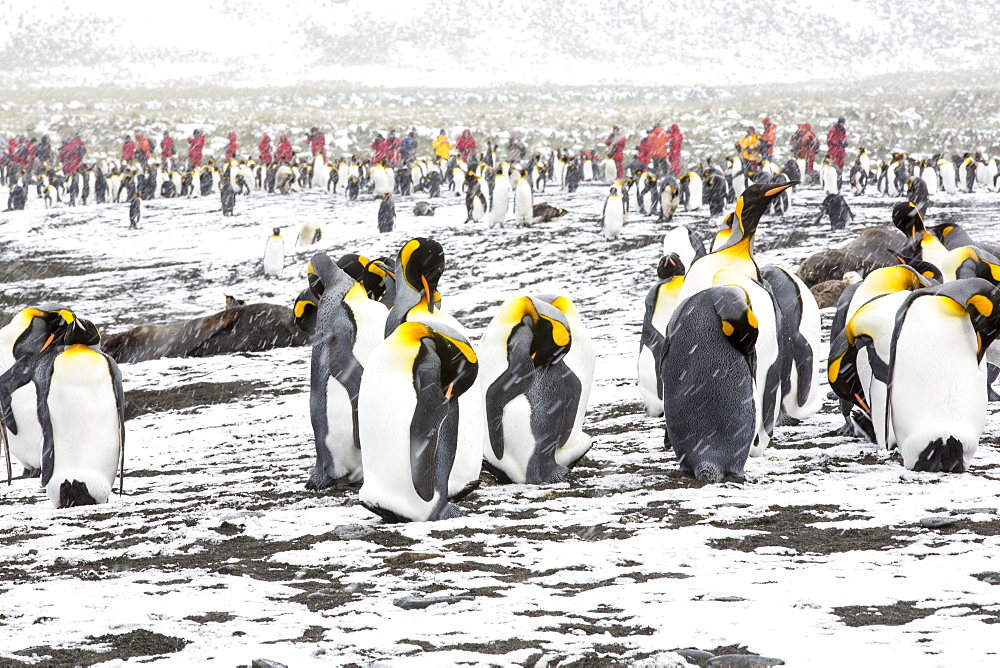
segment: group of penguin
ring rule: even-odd
[[[537,484],[565,481],[569,469],[590,449],[591,439],[582,429],[595,363],[594,349],[573,302],[564,295],[523,295],[507,300],[498,309],[477,346],[471,343],[462,324],[442,309],[438,283],[445,269],[445,253],[438,242],[421,236],[405,242],[394,259],[347,254],[334,261],[324,253],[314,254],[307,268],[309,282],[295,303],[296,322],[312,336],[310,408],[317,457],[306,486],[317,491],[363,481],[359,493],[361,504],[388,521],[443,520],[461,513],[455,503],[478,487],[483,466],[501,482]]]
[[[730,228],[719,233],[706,253],[700,238],[682,226],[665,234],[656,283],[646,297],[638,363],[638,388],[649,416],[665,418],[665,441],[674,450],[681,470],[701,480],[717,482],[728,476],[742,477],[748,456],[762,456],[777,424],[792,424],[817,412],[823,403],[820,391],[820,314],[813,294],[795,274],[779,266],[758,267],[751,249],[761,214],[793,183],[749,185],[737,201]],[[958,225],[944,224],[935,229],[941,240],[925,227],[918,205],[905,200],[893,208],[893,223],[908,236],[908,247],[891,250],[901,264],[876,270],[841,295],[831,333],[828,380],[847,422],[841,433],[862,436],[898,454],[908,470],[962,472],[969,467],[985,425],[988,392],[987,367],[997,375],[1000,351],[994,344],[1000,330],[1000,260],[978,246]]]
[[[0,406],[3,422],[0,432],[4,442],[9,483],[11,454],[23,465],[25,478],[39,477],[53,506],[59,508],[105,503],[110,496],[116,475],[124,471],[124,398],[121,375],[115,360],[100,351],[100,333],[93,323],[77,316],[60,305],[24,308],[0,332]]]
[[[832,327],[828,377],[847,421],[842,431],[862,434],[881,447],[898,451],[906,467],[913,470],[963,472],[969,468],[985,426],[987,404],[1000,359],[995,341],[1000,331],[1000,259],[979,246],[960,226],[948,223],[926,229],[919,207],[911,202],[899,202],[893,209],[893,224],[907,236],[907,248],[894,251],[902,264],[871,271],[862,282],[848,287],[840,297]]]

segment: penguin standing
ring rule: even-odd
[[[760,280],[759,269],[752,256],[752,245],[760,218],[766,210],[771,200],[785,190],[795,185],[794,181],[779,186],[756,184],[748,187],[736,202],[733,227],[732,231],[723,245],[709,253],[694,260],[688,270],[679,300],[683,300],[701,290],[711,286],[717,272],[722,269],[732,268],[755,280]]]
[[[306,485],[307,489],[316,491],[358,481],[363,475],[358,424],[358,404],[362,375],[371,352],[382,341],[388,309],[383,305],[370,299],[362,286],[335,264],[323,253],[316,253],[307,267],[312,292],[319,297],[316,312],[311,368],[310,413],[315,439],[317,459]]]
[[[605,183],[614,183],[618,178],[618,174],[617,165],[613,159],[608,158],[603,161],[603,179]]]
[[[685,207],[685,211],[692,211],[700,209],[703,205],[703,183],[700,176],[696,173],[692,171],[684,175],[680,179],[682,190],[681,198]]]
[[[236,199],[236,195],[227,171],[227,175],[222,178],[220,184],[220,196],[222,212],[223,216],[233,216]]]
[[[820,364],[821,319],[818,305],[811,291],[795,274],[780,266],[769,265],[761,268],[762,279],[774,296],[774,300],[781,314],[781,325],[779,336],[782,410],[787,417],[797,420],[805,419],[819,411],[822,406],[822,395],[819,388]]]
[[[889,362],[889,415],[905,468],[919,471],[963,472],[968,470],[986,423],[986,374],[982,356],[1000,331],[1000,292],[987,281],[974,278],[960,280],[911,293],[897,311]]]
[[[815,220],[817,225],[825,214],[830,216],[830,230],[841,230],[845,229],[849,221],[854,220],[854,215],[848,204],[843,196],[839,194],[826,194],[819,213]]]
[[[648,417],[658,417],[663,415],[663,399],[659,368],[667,326],[677,304],[677,299],[683,280],[685,267],[676,252],[662,257],[657,266],[658,282],[649,291],[645,300],[645,313],[642,326],[638,362],[638,386]]]
[[[510,181],[505,171],[498,171],[495,178],[492,198],[489,215],[489,224],[490,228],[498,226],[502,227],[507,215],[510,198]]]
[[[357,200],[360,190],[360,183],[358,178],[352,175],[348,179],[345,188],[345,192],[349,200]]]
[[[70,312],[62,309],[46,311],[35,308],[25,308],[13,317],[9,323],[0,330],[0,373],[8,371],[17,363],[43,351],[51,344],[57,331],[62,331],[72,317]],[[37,415],[37,400],[34,384],[29,383],[8,394],[6,401],[13,419],[6,419],[7,441],[10,453],[21,463],[24,469],[23,477],[38,477],[41,469],[41,446],[42,434]]]
[[[378,227],[379,233],[385,233],[393,231],[396,217],[395,208],[391,193],[387,192],[383,194],[378,213]]]
[[[141,196],[138,192],[134,192],[130,198],[129,209],[129,216],[130,224],[129,229],[138,229],[139,224],[141,217]]]
[[[62,508],[106,503],[111,494],[113,483],[124,455],[124,398],[120,372],[116,363],[99,349],[100,335],[93,323],[70,316],[58,339],[61,345],[52,346],[44,354],[20,362],[6,375],[5,395],[32,381],[37,393],[37,416],[42,429],[41,481],[54,508]]]
[[[449,479],[456,456],[459,427],[455,405],[471,389],[478,374],[478,360],[466,338],[441,323],[404,322],[371,353],[361,383],[359,401],[359,429],[362,459],[365,475],[359,498],[362,505],[388,521],[431,521],[461,516],[460,508],[449,502]]]
[[[280,234],[280,228],[273,228],[272,235],[268,238],[265,248],[263,259],[263,272],[265,277],[280,277],[283,271],[284,259],[284,241]]]
[[[624,223],[625,217],[625,205],[622,198],[619,193],[617,185],[610,188],[610,193],[605,202],[602,217],[602,232],[605,239],[610,241],[618,238]]]
[[[841,187],[841,177],[836,167],[831,161],[828,155],[819,170],[819,174],[821,189],[825,194],[839,194]]]
[[[482,337],[480,360],[485,395],[489,442],[484,451],[487,468],[502,482],[540,484],[565,481],[569,473],[568,464],[558,462],[557,453],[570,439],[581,396],[582,387],[579,379],[563,361],[571,346],[569,324],[562,312],[543,300],[527,296],[512,299],[502,304]]]
[[[481,178],[473,172],[469,172],[466,176],[465,181],[467,218],[464,222],[479,222],[484,216],[488,208],[487,198],[482,189]]]
[[[756,436],[758,423],[755,409],[753,356],[758,334],[757,323],[748,295],[737,286],[719,286],[700,291],[678,305],[668,325],[660,364],[666,429],[665,440],[674,450],[681,470],[700,480],[719,482],[727,475],[743,477],[745,464]],[[699,350],[696,358],[689,353],[692,349]]]
[[[860,155],[849,172],[849,181],[853,195],[859,196],[864,194],[868,184],[868,172],[862,166]]]
[[[517,183],[514,196],[514,206],[515,226],[525,226],[530,224],[533,219],[533,195],[531,185],[526,175],[522,173]]]
[[[434,328],[444,327],[466,339],[465,328],[453,317],[441,309],[437,286],[445,267],[445,252],[439,243],[431,239],[419,237],[406,242],[397,255],[395,274],[395,298],[386,322],[385,331],[387,337],[404,322],[413,321],[422,322]],[[466,393],[448,410],[455,413],[458,424],[458,445],[449,480],[448,494],[453,499],[463,497],[478,487],[486,436],[486,418],[481,383],[476,379],[470,392]]]
[[[675,176],[671,174],[660,179],[659,204],[659,210],[660,214],[657,222],[671,222],[680,202],[680,185]]]

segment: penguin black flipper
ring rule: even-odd
[[[536,445],[527,465],[527,483],[549,483],[566,481],[570,470],[555,461],[555,451],[567,442],[571,434],[579,404],[582,385],[577,376],[561,361],[539,371],[528,393],[529,404],[544,400],[548,410],[532,410],[530,426]]]
[[[18,428],[11,405],[11,399],[13,392],[30,382],[33,378],[37,356],[33,355],[16,361],[0,378],[0,410],[4,424],[12,434],[18,435]]]
[[[420,350],[414,363],[413,382],[417,399],[410,425],[410,462],[411,478],[414,489],[420,498],[429,503],[434,497],[437,478],[438,440],[440,430],[448,412],[448,402],[444,395],[444,390],[441,386],[441,363],[430,342],[422,341]]]
[[[531,328],[520,324],[509,337],[507,347],[508,367],[487,389],[485,401],[486,405],[495,408],[487,411],[487,421],[488,435],[493,452],[497,459],[502,459],[505,451],[503,429],[503,415],[506,405],[517,396],[527,394],[534,381],[535,370],[530,358],[532,335]]]
[[[119,494],[123,494],[124,488],[125,450],[125,401],[123,388],[122,375],[120,369],[115,361],[109,355],[103,355],[108,365],[115,396],[118,415],[119,447],[120,456],[119,469]]]
[[[53,433],[49,408],[47,400],[54,366],[55,356],[50,354],[41,356],[35,365],[32,379],[36,386],[37,406],[37,417],[42,430],[41,483],[42,487],[46,487],[54,472],[55,457]]]

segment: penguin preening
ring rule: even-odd
[[[59,508],[106,503],[111,494],[114,480],[124,456],[124,397],[120,372],[115,361],[99,351],[100,334],[91,322],[75,317],[67,311],[59,331],[50,335],[50,345],[42,354],[23,359],[6,373],[3,394],[7,396],[29,382],[34,382],[37,394],[37,413],[42,433],[41,456],[41,481],[53,506]],[[10,424],[13,418],[5,403],[5,422]]]
[[[570,324],[562,312],[541,299],[525,296],[509,300],[502,305],[488,326],[481,343],[480,363],[485,395],[489,443],[484,452],[487,468],[502,482],[538,484],[564,481],[568,474],[568,466],[560,463],[558,454],[571,437],[580,400],[582,387],[579,379],[563,361],[571,346]]]
[[[753,356],[758,334],[756,319],[746,292],[735,286],[721,286],[704,289],[678,304],[668,326],[660,364],[664,414],[666,426],[665,439],[675,452],[680,469],[700,480],[719,482],[727,475],[743,477],[745,464],[756,436]],[[706,373],[696,373],[692,366],[693,359]],[[690,353],[698,350],[697,358]]]
[[[677,297],[684,279],[685,265],[676,253],[662,256],[656,267],[658,282],[649,291],[645,300],[645,313],[642,326],[638,362],[638,386],[648,417],[658,417],[663,415],[663,400],[660,373],[660,363],[667,327],[677,303]]]
[[[386,233],[394,230],[396,214],[395,211],[395,205],[393,201],[391,193],[387,192],[382,195],[382,200],[379,207],[378,216],[378,229],[379,233]]]
[[[284,241],[280,233],[280,228],[275,227],[265,246],[263,261],[263,272],[265,277],[280,277],[283,271],[284,259]]]
[[[919,471],[965,472],[971,462],[985,426],[987,394],[985,366],[982,362],[986,349],[995,341],[1000,330],[1000,291],[987,281],[973,277],[910,293],[897,312],[893,331],[888,374],[889,397],[888,414],[905,468]]]
[[[7,325],[0,329],[0,373],[8,371],[19,361],[42,352],[51,344],[57,333],[68,324],[66,318],[73,318],[69,311],[52,307],[47,310],[28,307],[16,314]],[[37,477],[41,472],[41,427],[38,421],[35,386],[29,383],[7,394],[2,398],[5,409],[11,411],[12,419],[6,420],[8,450],[24,467],[23,477]]]
[[[316,303],[311,372],[310,408],[317,458],[305,487],[315,491],[359,481],[363,476],[359,435],[358,399],[363,371],[373,349],[381,343],[388,311],[381,303],[369,299],[363,287],[323,253],[316,253],[307,267],[312,292],[320,298]]]
[[[458,447],[459,427],[455,405],[472,387],[478,375],[478,360],[467,339],[442,323],[404,322],[373,350],[361,381],[359,404],[361,454],[366,478],[358,496],[361,504],[387,521],[431,521],[461,516],[460,508],[449,502],[449,482]],[[391,419],[384,413],[387,406],[392,406]]]
[[[295,247],[307,246],[318,243],[322,238],[322,228],[319,222],[313,221],[303,224],[296,239]]]

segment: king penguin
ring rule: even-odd
[[[757,434],[758,418],[755,411],[753,354],[757,338],[757,322],[747,293],[735,285],[706,288],[679,304],[668,326],[661,361],[664,412],[666,428],[665,439],[675,452],[680,470],[700,480],[719,482],[727,475],[743,477],[745,464]],[[692,356],[691,350],[698,350],[698,356]]]
[[[359,400],[359,430],[365,479],[359,494],[361,504],[387,521],[428,521],[448,519],[461,515],[460,509],[449,501],[449,481],[459,438],[458,412],[454,408],[461,397],[470,392],[478,373],[478,360],[467,339],[441,323],[404,322],[372,352],[362,379]]]
[[[129,229],[138,229],[139,224],[141,217],[141,199],[140,193],[136,192],[131,195],[129,206],[129,216],[130,224]]]
[[[569,467],[557,461],[557,452],[569,442],[579,404],[582,388],[579,379],[567,366],[564,359],[571,346],[569,324],[564,315],[550,304],[537,298],[525,296],[512,299],[502,304],[487,328],[482,340],[480,361],[485,395],[489,442],[484,451],[487,469],[502,482],[537,484],[560,482],[567,479]]]
[[[363,287],[335,264],[323,253],[316,253],[307,267],[311,290],[320,297],[316,310],[315,333],[313,337],[310,401],[311,420],[314,432],[317,459],[306,486],[312,491],[357,482],[362,476],[358,421],[358,400],[363,372],[371,351],[382,341],[388,310],[381,303],[369,299]]]
[[[531,224],[533,217],[533,195],[531,185],[526,175],[522,173],[517,183],[514,196],[514,206],[515,226],[521,227]]]
[[[889,415],[905,468],[919,471],[963,472],[968,469],[985,426],[987,397],[984,353],[1000,332],[1000,291],[984,279],[973,278],[959,280],[910,293],[896,314],[889,363]]]
[[[694,260],[687,273],[684,284],[678,299],[682,301],[695,293],[712,285],[716,273],[722,269],[732,269],[738,271],[755,280],[760,280],[759,269],[752,255],[752,244],[760,218],[766,210],[771,200],[785,190],[796,185],[797,181],[779,185],[755,184],[748,187],[736,202],[732,232],[726,241],[720,248]]]
[[[638,388],[644,403],[647,417],[658,417],[663,415],[663,399],[660,375],[660,363],[667,326],[677,304],[677,297],[683,283],[685,267],[679,256],[675,252],[662,257],[656,267],[658,282],[649,291],[645,300],[645,312],[641,332],[638,363]]]
[[[6,375],[5,392],[12,392],[30,382],[34,383],[37,395],[37,416],[42,430],[41,463],[41,481],[53,506],[59,508],[106,503],[111,494],[113,483],[124,455],[124,398],[120,373],[116,362],[99,350],[100,334],[91,322],[68,315],[61,330],[55,335],[54,344],[39,356],[21,360]]]
[[[604,204],[602,218],[602,232],[605,240],[613,240],[618,238],[624,223],[625,215],[625,205],[616,185],[610,188],[610,193]]]
[[[378,229],[379,233],[385,233],[393,231],[394,229],[396,215],[395,208],[391,193],[387,192],[382,195],[382,200],[380,204],[377,218],[378,222]]]
[[[502,227],[505,221],[509,207],[510,195],[510,181],[505,169],[507,163],[502,163],[501,168],[497,173],[495,179],[489,215],[489,226],[492,228],[498,226]]]
[[[67,318],[72,319],[73,315],[68,310],[43,310],[36,308],[25,308],[13,317],[9,323],[0,330],[0,373],[8,371],[17,363],[43,351],[52,343],[59,328],[68,324]],[[37,399],[34,385],[29,383],[6,395],[0,401],[12,415],[12,419],[6,420],[7,438],[10,453],[21,463],[24,470],[22,477],[37,477],[41,471],[41,446],[42,434],[37,415]]]
[[[284,241],[280,234],[280,228],[273,228],[273,231],[266,244],[263,259],[263,272],[265,277],[279,277],[282,275],[284,262]]]
[[[453,317],[441,309],[437,286],[445,267],[445,254],[440,244],[432,239],[418,237],[410,240],[399,251],[396,262],[396,295],[385,326],[386,338],[403,322],[412,321],[422,322],[435,329],[440,325],[466,339],[465,328]],[[449,496],[454,499],[462,498],[478,487],[486,438],[486,419],[483,388],[477,377],[470,392],[466,393],[450,409],[458,414],[458,442],[456,458],[452,467],[449,485]]]

